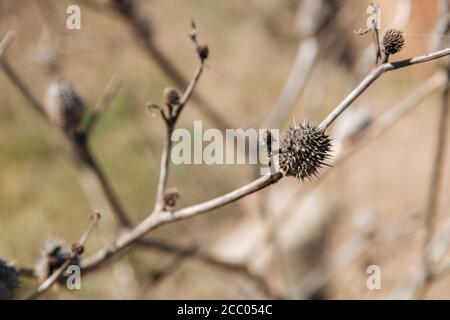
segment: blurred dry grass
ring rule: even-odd
[[[7,54],[9,60],[32,87],[35,94],[41,99],[49,80],[36,55],[45,40],[44,28],[49,28],[52,39],[57,39],[65,73],[92,107],[113,72],[124,77],[124,86],[94,133],[93,143],[95,152],[136,223],[151,210],[158,172],[163,126],[159,120],[151,117],[145,107],[149,100],[159,101],[164,87],[171,84],[141,50],[122,21],[113,15],[82,7],[82,30],[70,31],[63,28],[66,6],[73,1],[42,1],[44,11],[33,1],[0,0],[0,36],[13,29],[17,38]],[[209,67],[200,82],[199,90],[235,128],[261,124],[267,118],[292,64],[298,44],[298,37],[293,27],[298,1],[249,1],[167,0],[169,1],[141,1],[151,14],[158,44],[187,77],[194,70],[195,58],[187,36],[190,18],[195,17],[203,40],[207,42],[211,51]],[[71,242],[78,238],[85,225],[90,208],[67,150],[52,129],[33,112],[4,75],[0,76],[0,255],[23,265],[33,265],[41,244],[51,234]],[[376,213],[380,223],[398,219],[423,208],[430,174],[431,152],[434,145],[433,129],[437,122],[438,99],[435,95],[369,147],[335,170],[321,188],[338,209],[327,249],[330,253],[342,241],[351,236],[349,227],[356,209],[366,208]],[[150,285],[150,272],[161,267],[174,258],[137,249],[122,262],[83,279],[83,290],[75,292],[56,291],[49,297],[68,298],[205,298],[258,297],[256,289],[237,276],[218,271],[197,262],[187,262],[167,280],[155,286]],[[369,259],[383,269],[383,290],[367,291],[364,261],[357,261],[333,279],[329,291],[329,298],[382,298],[387,296],[418,257],[422,234],[419,229],[410,236],[391,244],[374,247]],[[305,91],[297,103],[294,115],[319,120],[349,91],[357,80],[348,69],[329,59],[325,53],[311,76]],[[219,195],[251,179],[252,170],[244,166],[183,166],[174,168],[170,183],[179,187],[181,195],[180,207]],[[207,245],[232,229],[249,210],[256,210],[255,195],[210,214],[156,230],[155,236],[186,244],[197,243]],[[372,86],[355,104],[370,105],[378,116],[427,79],[436,67],[434,62],[387,75]],[[407,47],[396,59],[423,54],[430,38],[413,35],[432,33],[436,18],[435,1],[413,0],[412,19],[405,28]],[[354,7],[355,24],[347,31],[358,51],[370,44],[370,37],[353,37],[353,31],[365,25],[365,8],[370,1],[347,0],[344,5]],[[89,253],[107,242],[114,222],[103,199],[100,208],[106,218],[90,242]],[[446,168],[443,191],[438,208],[442,216],[449,212],[450,171]],[[447,279],[442,279],[429,293],[430,298],[450,298]],[[180,126],[191,129],[194,120],[204,118],[196,109],[190,108],[182,115]],[[385,22],[392,18],[393,1],[379,1]],[[286,178],[279,186],[291,188],[304,187]],[[25,293],[34,283],[27,281],[21,289]]]

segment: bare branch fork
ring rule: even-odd
[[[131,228],[132,225],[128,215],[117,194],[114,190],[100,164],[97,162],[89,145],[89,139],[97,123],[108,108],[120,88],[122,80],[120,76],[114,75],[107,84],[92,113],[88,118],[86,122],[75,136],[67,136],[63,131],[59,131],[73,147],[79,159],[94,175],[97,180],[119,223],[124,228]],[[196,259],[212,266],[222,266],[222,270],[239,273],[245,275],[250,273],[245,266],[231,265],[227,262],[216,258],[204,252],[200,253],[192,248],[179,246],[154,239],[140,239],[139,244],[149,249],[168,254]],[[0,44],[0,64],[5,73],[31,106],[48,122],[48,119],[43,106],[23,80],[10,64],[2,56],[14,39],[12,32],[8,32],[2,40]],[[183,107],[192,94],[195,83],[199,78],[204,66],[200,66],[197,70],[195,79],[190,86],[181,100],[180,106],[177,106],[177,114],[168,127],[173,127],[175,122],[174,119],[178,117]],[[20,275],[28,277],[35,277],[33,268],[23,267],[18,270]],[[167,140],[170,144],[170,135],[168,133]],[[168,175],[165,173],[161,172],[162,177]],[[196,43],[196,50],[200,46]],[[163,154],[162,159],[166,158]],[[165,178],[160,181],[166,181]],[[263,288],[265,292],[269,291]],[[169,147],[164,150],[171,149]],[[167,162],[169,158],[167,154]]]
[[[192,28],[190,37],[195,47],[198,56],[199,64],[191,81],[180,98],[178,92],[173,89],[167,88],[165,94],[165,100],[164,102],[168,110],[165,110],[156,104],[150,103],[148,106],[150,110],[155,109],[159,110],[162,118],[164,120],[166,127],[166,145],[163,150],[161,158],[160,176],[157,191],[155,209],[157,211],[165,210],[164,197],[164,193],[166,192],[170,161],[170,155],[172,147],[172,142],[171,137],[179,117],[185,106],[191,97],[203,71],[205,66],[205,62],[208,57],[209,51],[208,46],[199,44],[197,40],[197,29],[194,21],[192,21],[191,26]]]
[[[372,22],[370,27],[366,29],[361,29],[355,32],[356,34],[361,35],[368,34],[366,33],[371,32],[375,50],[375,66],[378,65],[379,61],[381,61],[382,57],[382,52],[379,39],[379,31],[378,27],[379,25],[379,21],[377,20],[379,15],[379,5],[373,4],[369,4],[369,8],[371,9],[372,17]]]
[[[105,5],[117,13],[129,26],[139,44],[160,69],[179,89],[183,89],[188,85],[188,81],[176,67],[161,50],[154,39],[152,21],[141,9],[138,2],[133,0],[121,0],[99,1],[80,1],[84,4],[91,6],[89,7],[99,9],[102,13],[108,11],[102,9]],[[192,100],[196,103],[196,107],[205,115],[217,126],[222,129],[230,128],[230,125],[202,95],[197,92],[195,92]]]

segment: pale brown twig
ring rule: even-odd
[[[1,58],[8,48],[14,39],[13,35],[11,31],[9,31],[2,39],[0,42],[0,58]]]
[[[450,47],[442,50],[434,52],[429,54],[416,57],[409,59],[389,63],[385,63],[379,66],[369,73],[351,93],[322,121],[319,127],[325,130],[344,110],[348,107],[377,79],[384,73],[390,71],[437,59],[446,56],[450,54]]]
[[[187,87],[189,82],[161,50],[157,44],[153,36],[153,32],[150,19],[139,9],[137,2],[128,0],[124,1],[120,0],[115,0],[96,5],[94,1],[86,1],[78,0],[85,4],[89,5],[93,9],[98,8],[101,13],[106,12],[101,5],[105,4],[114,11],[120,15],[124,21],[128,24],[139,44],[160,69],[179,89],[183,89]],[[220,129],[231,128],[230,124],[225,120],[205,98],[197,92],[192,96],[196,107]]]
[[[197,29],[194,21],[192,21],[192,28],[190,37],[195,46],[196,51],[199,59],[199,64],[192,79],[180,99],[176,105],[168,105],[168,112],[166,116],[161,109],[161,114],[166,125],[166,144],[162,152],[161,161],[159,183],[158,181],[155,207],[155,211],[159,211],[164,210],[164,202],[163,197],[167,187],[168,176],[170,164],[170,155],[172,147],[172,134],[180,114],[191,97],[203,71],[205,66],[205,60],[207,59],[208,49],[206,46],[201,46],[197,41]],[[205,52],[201,52],[201,50],[206,50]],[[202,54],[206,54],[206,56],[202,56]]]
[[[104,90],[102,95],[99,99],[92,114],[83,130],[88,136],[91,132],[100,118],[107,110],[110,106],[114,98],[117,94],[120,89],[122,82],[122,78],[118,75],[113,75],[110,79],[107,85]]]

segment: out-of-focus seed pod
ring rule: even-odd
[[[72,86],[68,80],[58,80],[51,83],[47,88],[45,109],[49,118],[53,123],[67,132],[74,132],[79,126],[82,118],[86,109],[83,100]]]
[[[14,299],[16,290],[19,286],[19,281],[17,272],[14,266],[4,260],[0,258],[0,300],[9,300]]]

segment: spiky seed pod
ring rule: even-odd
[[[9,300],[14,299],[16,289],[19,287],[19,281],[17,272],[14,266],[4,260],[0,258],[0,300]]]
[[[389,29],[384,32],[384,33],[382,41],[382,48],[385,53],[389,55],[392,55],[397,53],[402,50],[405,44],[403,33],[402,31],[393,29]]]
[[[168,105],[177,105],[179,102],[180,97],[178,91],[172,88],[165,88],[164,93],[164,102]]]
[[[82,99],[75,89],[72,86],[68,80],[61,79],[53,82],[48,86],[46,94],[46,112],[50,120],[58,126],[67,132],[73,132],[78,128],[85,111],[85,105]]]
[[[64,264],[71,254],[71,249],[65,245],[61,240],[55,239],[51,239],[46,241],[44,245],[42,250],[41,255],[37,263],[35,268],[35,272],[38,277],[40,281],[43,281],[53,274],[59,267]],[[66,283],[68,276],[65,272],[58,281],[62,284]],[[79,265],[79,260],[78,258],[71,264]]]
[[[314,176],[317,176],[319,171],[324,165],[328,165],[326,161],[330,157],[331,145],[331,139],[325,134],[323,130],[305,120],[302,124],[294,121],[294,126],[290,127],[286,134],[282,137],[280,142],[279,165],[285,175],[297,177],[303,181],[306,178],[310,179]]]

